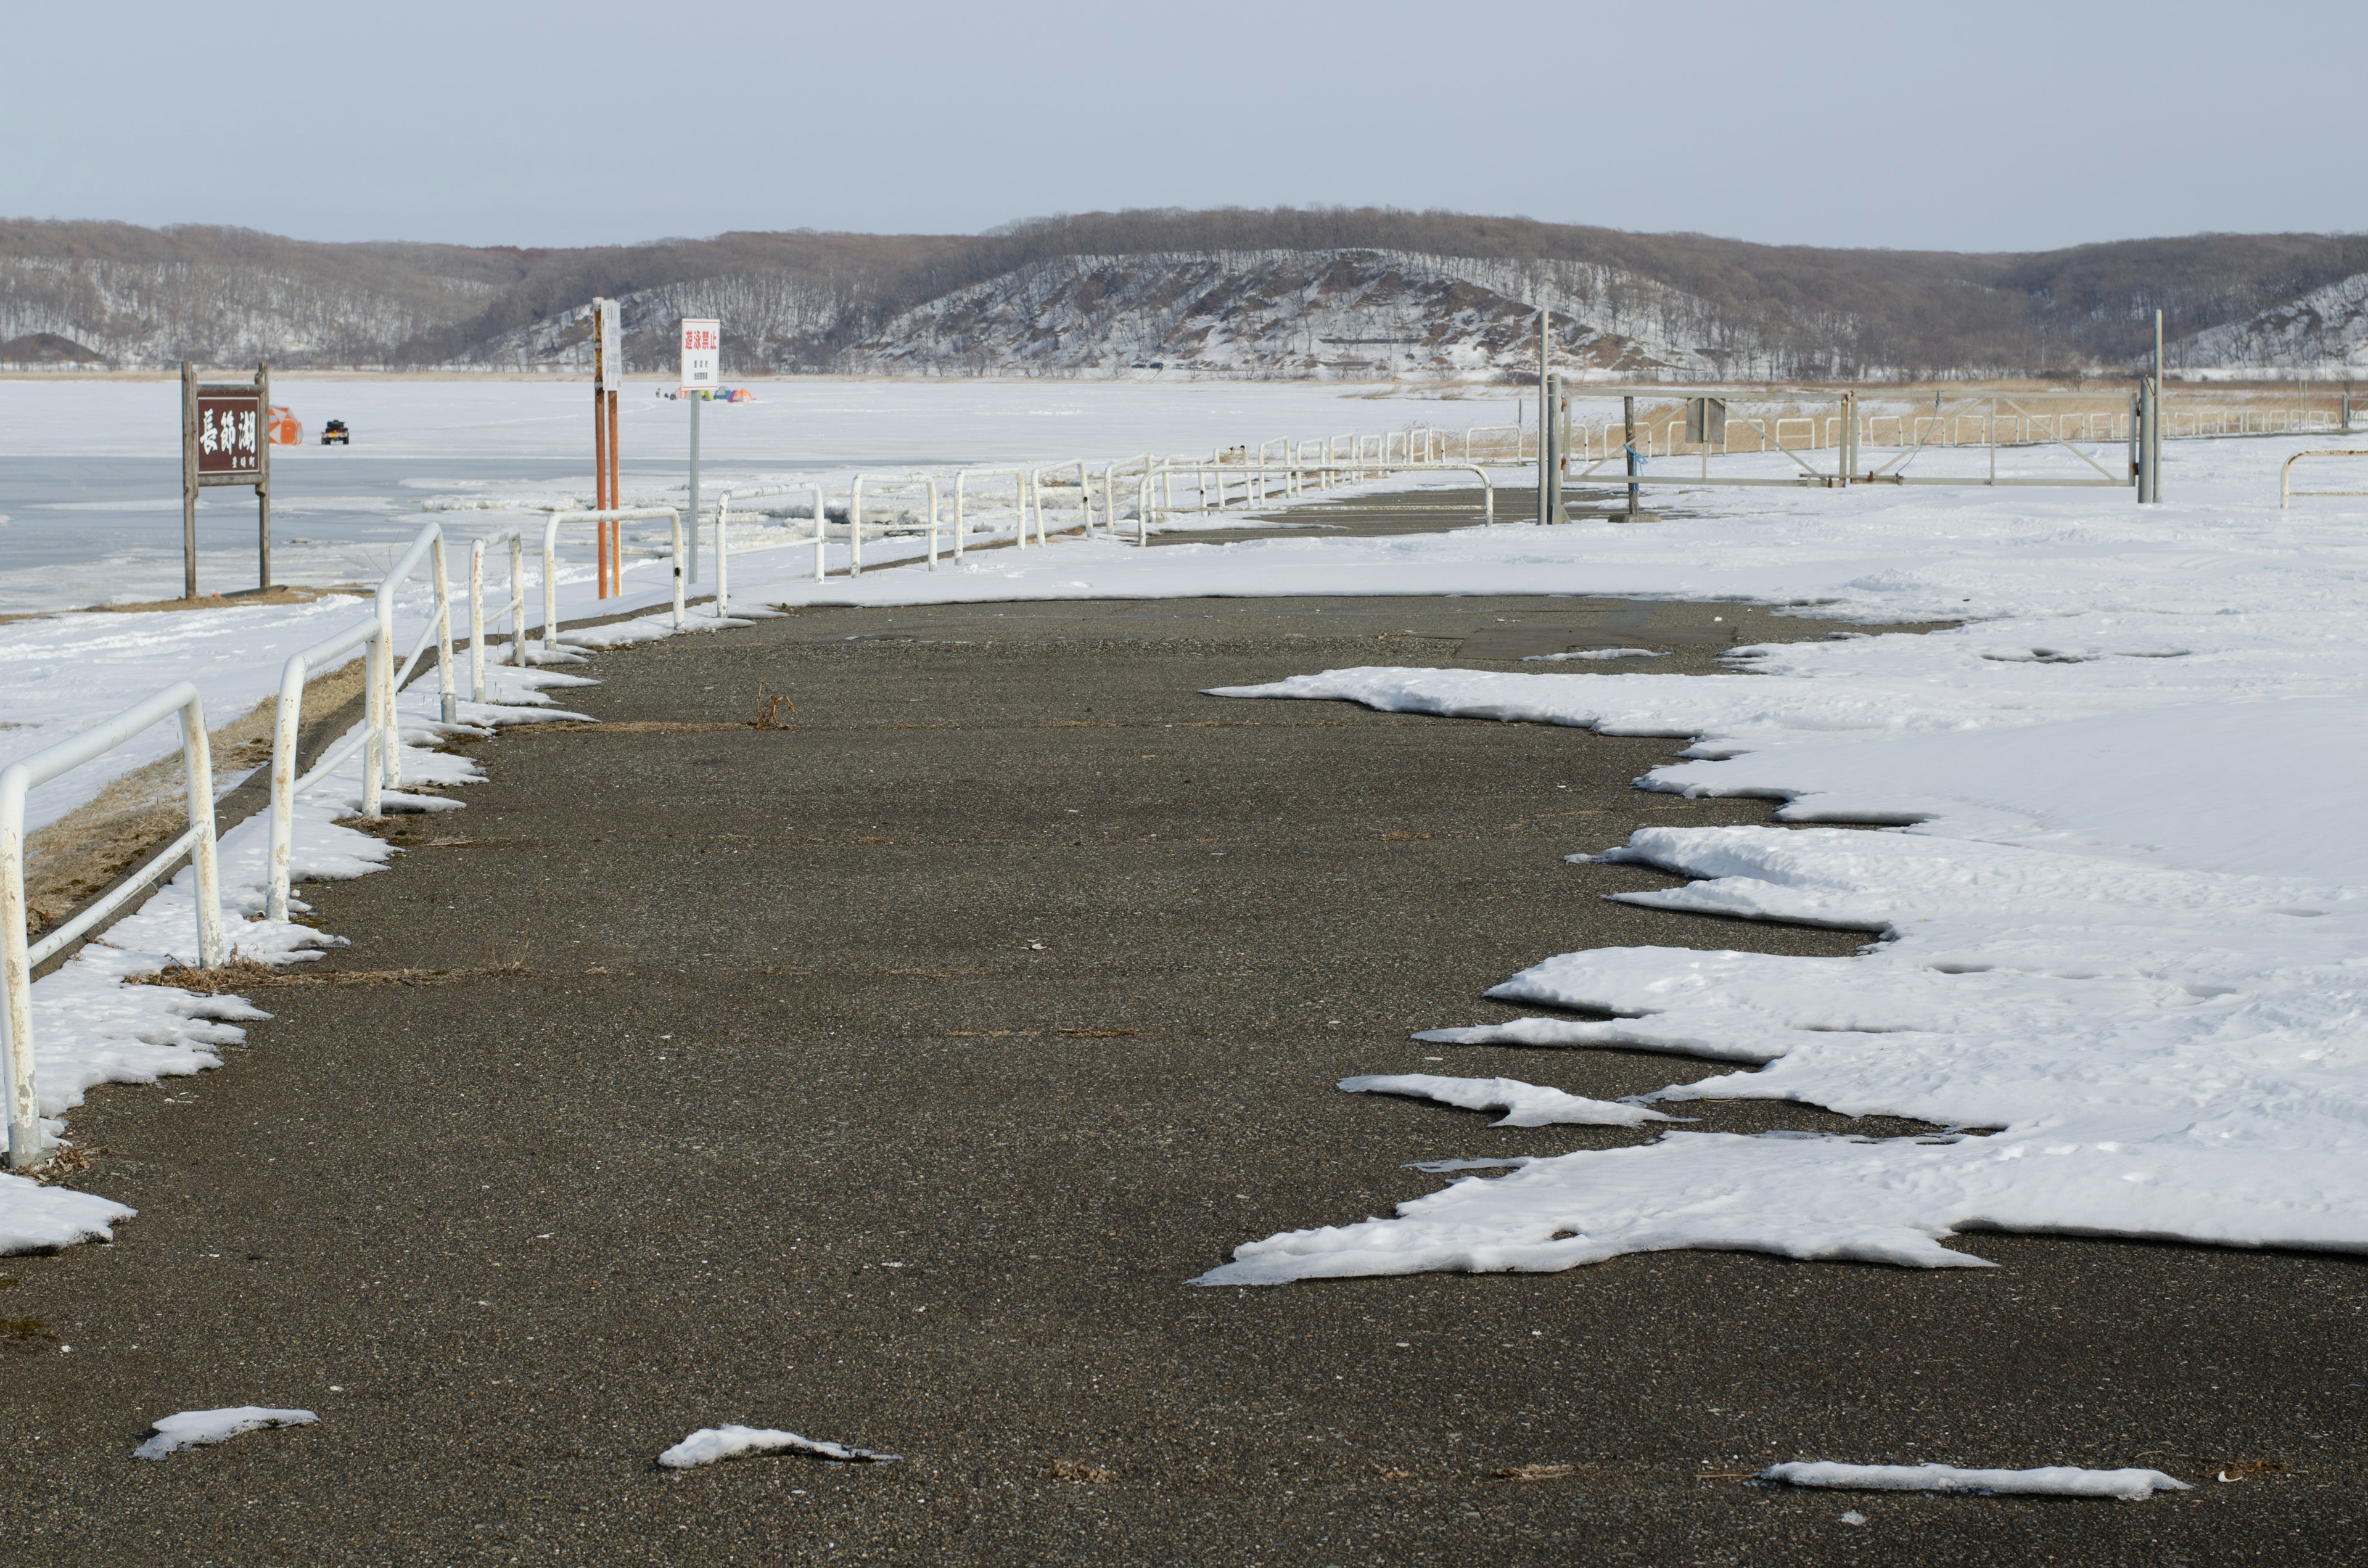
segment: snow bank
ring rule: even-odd
[[[262,1429],[316,1424],[320,1417],[312,1410],[270,1408],[252,1405],[178,1413],[159,1419],[152,1425],[153,1435],[134,1449],[134,1458],[159,1460],[190,1447],[222,1443],[238,1435]]]
[[[1948,1240],[1969,1230],[2123,1235],[2237,1245],[2368,1250],[2368,825],[2333,781],[2368,769],[2368,537],[2350,533],[2367,514],[2277,514],[2274,446],[2221,456],[2250,479],[2184,511],[1975,494],[1848,503],[1873,540],[1913,518],[1926,544],[1843,584],[1824,613],[1934,613],[1952,597],[1993,618],[1924,635],[1890,634],[1737,651],[1753,674],[1702,677],[1380,668],[1336,670],[1226,693],[1356,701],[1383,710],[1582,726],[1609,733],[1692,737],[1680,760],[1638,781],[1649,790],[1782,800],[1780,821],[1894,824],[1887,831],[1816,827],[1653,828],[1575,858],[1644,863],[1691,880],[1620,898],[1646,906],[1866,932],[1859,956],[1829,959],[1650,948],[1570,952],[1532,964],[1488,994],[1574,1015],[1424,1031],[1440,1043],[1642,1050],[1734,1065],[1641,1096],[1658,1104],[1748,1096],[1920,1119],[1946,1131],[1924,1139],[1670,1134],[1646,1146],[1539,1159],[1497,1180],[1463,1180],[1378,1220],[1278,1235],[1240,1247],[1211,1284],[1440,1268],[1555,1269],[1641,1249],[1723,1247],[1934,1267],[1979,1265]],[[1664,591],[1694,585],[1683,539],[1665,534]]]
[[[1415,1097],[1474,1110],[1502,1110],[1507,1114],[1490,1125],[1501,1127],[1539,1127],[1552,1125],[1639,1125],[1675,1119],[1666,1114],[1641,1106],[1588,1098],[1508,1078],[1463,1078],[1420,1074],[1357,1076],[1341,1079],[1337,1087],[1350,1093],[1377,1093]]]
[[[761,1429],[734,1424],[717,1428],[702,1428],[660,1454],[655,1463],[664,1468],[681,1470],[757,1453],[787,1450],[810,1454],[828,1460],[850,1462],[894,1462],[899,1456],[810,1438],[780,1429]]]
[[[175,965],[196,964],[194,873],[185,867],[140,905],[32,986],[35,1072],[44,1134],[54,1141],[64,1130],[63,1118],[96,1084],[155,1083],[222,1065],[215,1048],[245,1039],[241,1024],[270,1016],[244,998],[127,982]],[[226,934],[235,956],[278,964],[304,961],[337,940],[304,925],[264,920],[268,814],[260,812],[227,829],[218,843],[218,869]],[[393,851],[382,840],[337,824],[360,808],[362,764],[359,754],[294,805],[291,882],[352,878],[383,867]],[[134,1210],[91,1194],[41,1186],[28,1177],[0,1173],[0,1255],[112,1237],[112,1225]],[[459,755],[426,749],[449,730],[436,722],[432,676],[403,694],[404,782],[438,788],[461,786],[483,777],[476,764]],[[460,706],[464,729],[567,716],[549,705],[544,687],[586,684],[580,676],[506,667],[488,670],[489,691],[499,702]],[[438,796],[408,797],[432,808],[456,804]],[[306,911],[301,898],[290,898],[291,913]]]
[[[2037,1494],[2144,1501],[2157,1491],[2191,1489],[2189,1484],[2150,1469],[2095,1470],[2060,1466],[2023,1470],[1964,1469],[1943,1465],[1900,1466],[1795,1462],[1775,1465],[1761,1472],[1759,1479],[1802,1487],[1994,1494]]]

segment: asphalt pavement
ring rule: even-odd
[[[113,1244],[0,1261],[0,1562],[209,1563],[2320,1563],[2360,1558],[2363,1265],[2344,1257],[1985,1233],[1961,1243],[2000,1267],[1930,1272],[1702,1252],[1637,1256],[1558,1275],[1429,1275],[1244,1290],[1187,1285],[1245,1240],[1384,1211],[1440,1184],[1410,1162],[1613,1146],[1651,1135],[1620,1129],[1490,1130],[1484,1115],[1335,1090],[1352,1073],[1501,1074],[1612,1097],[1708,1070],[1641,1052],[1423,1047],[1412,1030],[1512,1016],[1479,993],[1531,961],[1586,945],[1661,944],[1839,956],[1863,937],[1631,908],[1601,895],[1668,881],[1644,868],[1565,863],[1645,825],[1764,822],[1766,805],[1646,794],[1629,784],[1680,743],[1203,696],[1202,688],[1360,663],[1515,668],[1526,653],[1617,642],[1670,649],[1667,668],[1708,675],[1732,642],[1854,631],[1742,606],[1455,597],[819,608],[598,656],[567,700],[604,723],[518,728],[471,747],[489,772],[460,812],[390,820],[392,870],[301,891],[338,947],[306,983],[253,992],[270,1013],[219,1071],[157,1088],[102,1088],[72,1125],[102,1153],[75,1182],[140,1209]],[[2141,1505],[1784,1491],[1746,1478],[1790,1459],[2161,1467],[2198,1488]],[[654,1456],[699,1426],[778,1427],[902,1456],[868,1466],[772,1456],[668,1473]],[[156,1415],[244,1403],[313,1408],[322,1421],[144,1463],[129,1455]],[[1911,1130],[1791,1105],[1709,1102],[1707,1128]]]

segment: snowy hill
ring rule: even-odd
[[[837,357],[837,369],[895,372],[1023,370],[1064,374],[1111,373],[1140,366],[1232,378],[1489,378],[1535,369],[1535,312],[1542,306],[1555,312],[1557,348],[1578,366],[1608,374],[1775,374],[1779,362],[1770,344],[1726,321],[1716,308],[1682,291],[1611,268],[1564,262],[1515,263],[1380,251],[1337,250],[1068,256],[1031,264],[906,311]]]
[[[2362,271],[2242,321],[2206,330],[2185,341],[2174,362],[2210,366],[2368,366],[2368,273]]]
[[[723,319],[725,374],[840,370],[934,375],[1158,373],[1219,377],[1520,379],[1533,372],[1532,311],[1553,308],[1570,364],[1611,375],[1757,378],[2013,375],[2130,367],[2152,348],[2154,311],[2164,310],[2176,363],[2202,367],[2355,361],[2368,341],[2368,236],[2277,234],[2126,241],[2029,255],[1835,250],[1435,212],[1321,209],[1096,213],[1034,221],[976,236],[757,233],[573,250],[302,243],[239,230],[0,220],[0,358],[31,369],[91,363],[164,369],[182,357],[227,367],[268,357],[282,366],[575,370],[587,360],[586,304],[603,294],[624,302],[628,363],[648,372],[670,364],[679,316]]]

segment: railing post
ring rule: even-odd
[[[485,701],[484,655],[484,652],[486,631],[483,608],[483,581],[485,541],[481,539],[472,543],[468,585],[470,662],[472,701],[480,704]]]
[[[512,620],[512,665],[523,668],[528,664],[524,615],[526,606],[523,579],[523,540],[519,530],[512,528],[509,532],[510,563],[507,589],[508,611]]]
[[[27,908],[23,879],[23,802],[29,785],[28,770],[20,764],[0,771],[0,991],[6,1001],[5,1032],[0,1039],[6,1051],[8,1112],[8,1162],[12,1168],[24,1171],[39,1164],[41,1153],[30,999],[31,973],[27,936]]]
[[[714,603],[714,614],[719,621],[726,618],[728,608],[728,506],[732,492],[726,488],[718,495],[715,528],[715,547],[717,586]],[[692,528],[695,540],[696,513],[694,508]]]
[[[189,822],[197,835],[189,852],[195,885],[196,922],[199,967],[210,969],[220,967],[225,958],[219,882],[211,746],[201,700],[193,693],[179,712],[189,799]]]
[[[666,512],[670,526],[673,552],[672,570],[672,604],[673,630],[679,631],[687,629],[685,532],[680,511],[667,507]]]
[[[926,477],[927,508],[928,570],[934,572],[938,568],[939,525],[938,486],[934,475]]]
[[[267,865],[267,919],[282,922],[288,920],[294,789],[302,699],[308,671],[303,653],[292,654],[285,665],[275,715]]]
[[[385,787],[399,789],[402,781],[399,693],[395,684],[398,673],[394,653],[392,594],[382,588],[377,601],[378,640],[381,652],[381,716],[385,730],[383,751],[383,780]]]
[[[860,505],[862,487],[862,476],[859,473],[853,480],[851,487],[849,521],[850,541],[850,576],[860,577],[862,569],[861,553],[861,522]]]
[[[542,639],[545,653],[555,653],[557,647],[556,579],[555,563],[556,535],[559,523],[564,514],[554,513],[547,519],[543,537],[541,585],[543,605]]]
[[[366,820],[376,821],[381,818],[387,733],[384,685],[380,662],[387,657],[387,641],[375,628],[365,651],[365,741],[362,814]]]
[[[457,722],[457,697],[454,677],[449,580],[444,541],[439,528],[432,546],[432,559],[438,636],[438,668],[440,719],[445,723]]]

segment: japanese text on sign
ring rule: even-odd
[[[252,393],[241,396],[200,394],[198,400],[196,440],[198,472],[202,475],[245,474],[260,471],[260,407]]]
[[[683,319],[681,325],[680,383],[683,388],[712,387],[717,384],[720,377],[720,321],[710,319]]]

